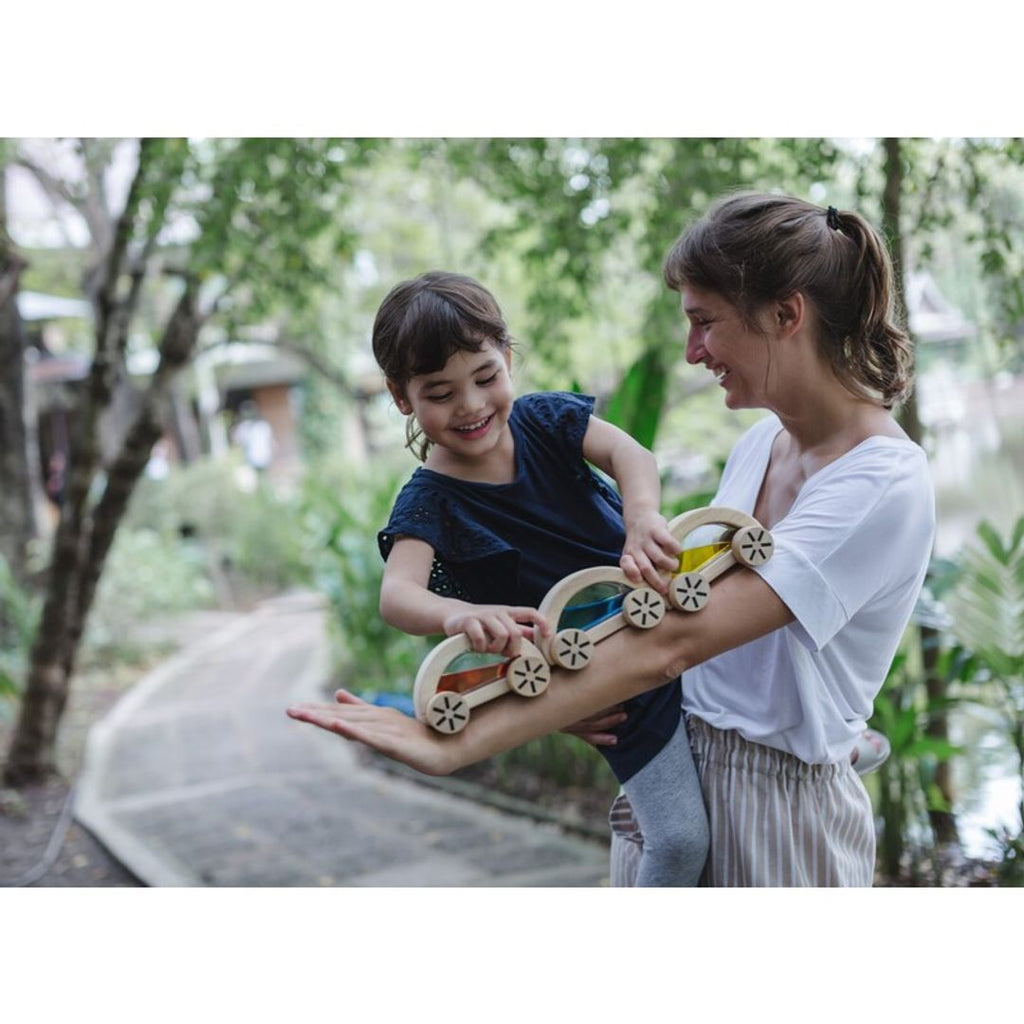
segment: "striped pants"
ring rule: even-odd
[[[849,762],[812,766],[789,754],[744,740],[737,732],[717,730],[698,718],[688,717],[690,739],[708,813],[711,834],[709,855],[700,884],[706,886],[871,886],[874,874],[875,844],[872,812],[867,792]],[[610,879],[613,886],[633,886],[643,840],[624,793],[613,802],[609,818],[612,831]]]

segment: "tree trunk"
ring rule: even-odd
[[[904,268],[904,249],[901,225],[901,203],[904,173],[901,139],[887,137],[883,141],[885,156],[885,184],[883,198],[883,229],[888,238],[894,262],[896,298],[902,312],[907,314]],[[949,737],[946,709],[947,683],[936,673],[942,636],[936,629],[923,625],[918,630],[926,692],[931,710],[925,732],[928,736],[947,742]],[[941,844],[959,844],[959,836],[955,816],[951,811],[930,810],[929,817],[936,840]],[[900,414],[901,423],[911,439],[920,444],[923,437],[923,429],[919,416],[916,392],[912,392],[904,404]],[[946,804],[951,807],[953,802],[951,766],[947,759],[936,764],[934,781]]]
[[[26,422],[25,339],[17,302],[21,273],[25,265],[6,232],[3,199],[0,195],[0,554],[7,562],[15,578],[24,583],[27,579],[26,564],[27,543],[35,536],[36,529],[32,482],[33,467],[29,458],[29,433]],[[3,168],[0,164],[0,193],[3,189]]]
[[[79,425],[71,444],[66,489],[54,538],[43,607],[31,652],[27,679],[4,773],[5,780],[13,784],[40,780],[56,772],[55,749],[57,732],[68,694],[70,676],[65,667],[73,664],[81,629],[76,626],[92,525],[89,498],[101,463],[99,423],[112,398],[115,376],[127,343],[128,326],[138,298],[141,272],[134,273],[128,293],[122,296],[119,291],[141,201],[149,148],[144,143],[140,148],[139,164],[100,274],[94,300],[96,312],[96,345],[87,387],[81,398]]]
[[[44,611],[32,653],[30,671],[3,777],[9,785],[22,785],[56,773],[55,749],[56,739],[87,617],[108,555],[134,489],[147,464],[153,445],[161,435],[173,377],[192,357],[200,324],[195,308],[195,292],[190,284],[167,324],[160,347],[160,362],[119,452],[108,469],[106,483],[98,501],[75,536],[58,527],[58,539]],[[57,590],[52,579],[61,580]]]

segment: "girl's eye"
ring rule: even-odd
[[[498,370],[488,378],[477,381],[477,386],[484,387],[491,385],[496,381],[499,375]]]
[[[427,400],[433,403],[437,403],[439,404],[448,401],[451,397],[451,392],[446,393],[437,393],[427,396]]]

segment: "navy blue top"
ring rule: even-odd
[[[620,496],[583,458],[582,444],[594,403],[594,397],[563,392],[527,394],[515,400],[509,421],[514,442],[515,480],[505,485],[460,480],[420,466],[398,495],[387,526],[377,537],[385,560],[398,536],[411,536],[429,543],[436,554],[428,587],[434,592],[474,602],[537,607],[552,586],[572,572],[598,565],[618,565],[625,537]],[[617,730],[617,745],[600,748],[619,780],[623,782],[651,759],[673,735],[682,711],[679,680],[624,702],[628,718]]]

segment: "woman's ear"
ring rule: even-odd
[[[410,415],[412,412],[412,406],[407,397],[403,387],[388,379],[386,383],[388,389],[396,406],[403,415]]]
[[[806,312],[806,306],[804,298],[801,292],[796,292],[775,303],[776,326],[782,338],[790,336],[798,331],[804,324]]]

